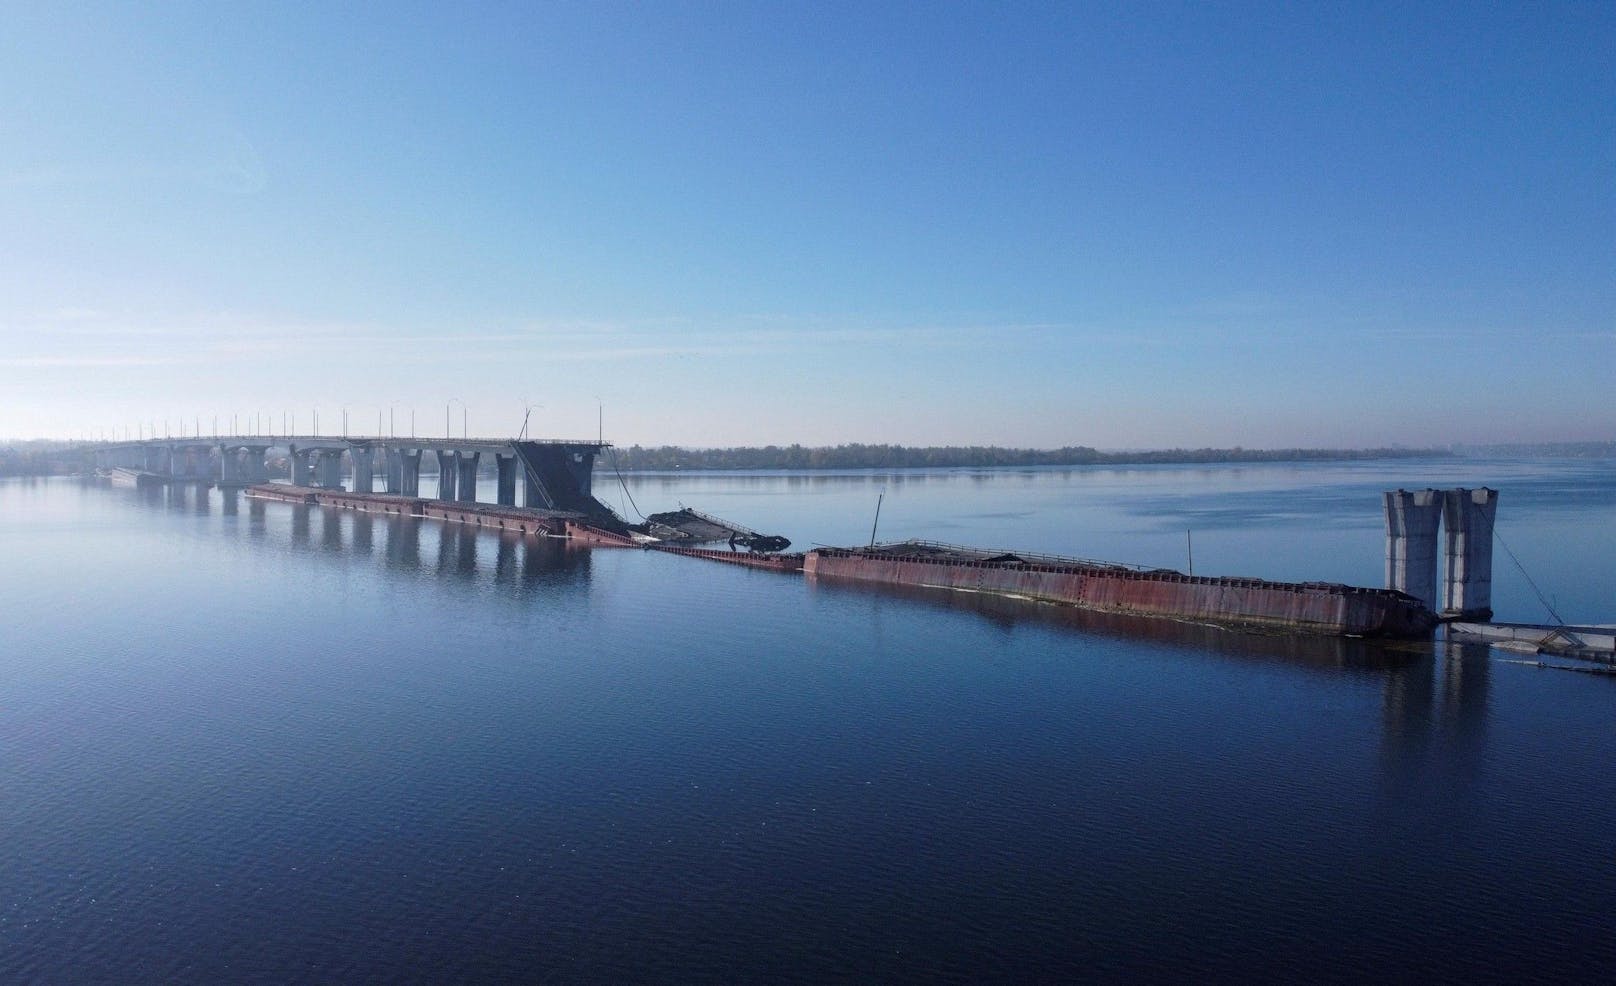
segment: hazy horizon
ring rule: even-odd
[[[1616,437],[1616,403],[1597,380],[1616,355],[1616,6],[1559,4],[1517,8],[1440,4],[1317,7],[623,6],[331,9],[13,5],[0,49],[0,220],[7,232],[0,268],[0,433],[69,439],[156,422],[212,423],[255,413],[334,431],[346,406],[352,431],[444,431],[514,435],[533,404],[529,433],[566,438],[603,435],[619,444],[716,446],[867,443],[1105,448],[1322,448],[1598,441]]]

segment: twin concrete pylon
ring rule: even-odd
[[[1492,548],[1498,493],[1490,488],[1470,489],[1461,488],[1448,490],[1390,491],[1383,494],[1387,529],[1386,585],[1419,599],[1433,610],[1437,610],[1437,535],[1439,527],[1445,532],[1445,576],[1442,586],[1440,615],[1446,618],[1490,620]]]

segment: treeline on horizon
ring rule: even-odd
[[[608,469],[614,464],[624,471],[720,470],[787,470],[1106,465],[1326,461],[1444,457],[1454,454],[1444,449],[1375,448],[1371,449],[1277,449],[1215,448],[1106,452],[1080,445],[1052,449],[1025,449],[990,446],[911,446],[855,443],[830,447],[778,446],[695,449],[674,446],[644,447],[639,445],[617,448],[597,462]]]

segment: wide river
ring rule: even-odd
[[[0,484],[0,982],[236,982],[1321,981],[1608,982],[1616,978],[1616,680],[1522,666],[1485,647],[1257,637],[1178,623],[1105,620],[1050,606],[884,591],[631,550],[581,550],[428,521],[395,520],[184,490],[138,492],[57,479]],[[1381,584],[1383,489],[1490,485],[1501,490],[1493,599],[1500,619],[1616,622],[1616,463],[1455,459],[1339,464],[817,474],[650,475],[600,481],[598,493],[630,513],[691,505],[809,545],[867,542],[881,494],[880,534],[1185,568],[1192,548],[1196,573]]]

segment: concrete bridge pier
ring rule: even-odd
[[[438,499],[442,501],[451,501],[456,500],[457,478],[457,454],[453,451],[435,450],[439,471],[439,486]]]
[[[477,476],[480,454],[474,451],[469,452],[463,451],[458,454],[458,496],[454,498],[460,502],[476,503],[476,492]]]
[[[212,469],[211,457],[205,451],[194,446],[170,446],[171,479],[183,481],[206,481],[211,479]]]
[[[393,495],[400,495],[402,483],[402,449],[387,447],[383,449],[384,455],[384,488],[386,493]]]
[[[218,449],[219,466],[218,471],[218,482],[223,485],[241,485],[241,458],[242,450],[238,448],[230,448],[220,445]]]
[[[245,482],[252,484],[260,484],[268,482],[268,468],[266,458],[269,446],[263,445],[244,446],[244,455],[242,477]]]
[[[342,489],[342,449],[318,449],[317,453],[318,459],[318,482],[320,486],[330,489]]]
[[[516,502],[516,460],[514,455],[496,455],[497,477],[497,504],[505,506],[514,506]]]
[[[1446,535],[1446,576],[1444,587],[1442,616],[1487,621],[1492,615],[1490,600],[1493,533],[1498,499],[1497,491],[1487,488],[1473,490],[1460,488],[1446,491],[1443,503],[1443,519]]]
[[[411,450],[399,450],[399,481],[397,493],[402,496],[413,497],[419,497],[419,475],[422,452],[418,449]]]
[[[1433,489],[1410,491],[1400,489],[1383,493],[1387,533],[1386,560],[1386,586],[1416,597],[1434,612],[1437,598],[1437,535],[1443,509],[1444,495]]]
[[[313,453],[311,449],[299,449],[293,444],[289,449],[289,458],[291,481],[294,486],[307,487],[312,485],[312,472],[310,459]]]
[[[370,446],[353,445],[349,451],[353,465],[353,484],[352,491],[356,493],[373,493],[374,489],[373,450]]]

